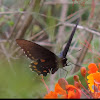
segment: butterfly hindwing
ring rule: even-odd
[[[51,69],[50,65],[47,66],[43,59],[41,59],[43,60],[39,59],[36,61],[32,61],[29,67],[30,67],[32,71],[34,71],[38,73],[38,75],[43,74],[43,76],[46,76],[48,72],[49,74],[52,68]],[[47,63],[48,63],[48,62],[47,61]]]

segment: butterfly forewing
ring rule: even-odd
[[[31,60],[36,59],[42,59],[47,60],[45,59],[49,60],[52,59],[50,60],[55,60],[57,56],[53,53],[47,49],[33,42],[31,42],[26,40],[20,39],[18,39],[16,40],[18,45],[23,49],[25,53]]]

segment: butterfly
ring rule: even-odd
[[[21,47],[27,56],[28,57],[32,60],[32,61],[29,67],[30,67],[32,71],[34,71],[40,75],[42,74],[43,76],[47,76],[47,73],[49,73],[53,74],[58,70],[60,66],[58,65],[61,65],[63,67],[67,66],[67,60],[66,56],[68,52],[71,42],[76,30],[77,26],[79,22],[79,19],[78,19],[76,24],[73,30],[67,43],[64,49],[64,51],[63,49],[59,56],[56,56],[54,53],[47,49],[39,45],[34,42],[28,41],[29,40],[20,39],[16,39],[17,44]]]

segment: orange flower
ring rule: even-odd
[[[50,91],[50,93],[46,94],[44,98],[47,99],[53,98],[51,99],[56,98],[66,98],[66,91],[61,88],[57,82],[55,86],[55,91],[54,92]]]
[[[100,93],[99,92],[95,92],[94,95],[95,100],[96,99],[100,98]]]
[[[97,71],[98,71],[98,69],[95,63],[91,63],[91,65],[90,63],[88,67],[89,71],[88,72],[89,74],[94,73]]]
[[[58,97],[56,92],[49,91],[51,92],[47,94],[46,94],[44,98],[45,99],[57,99]]]
[[[100,83],[100,72],[97,72],[93,74],[93,77],[96,83]]]
[[[61,95],[66,95],[66,90],[62,89],[58,83],[55,85],[55,92]]]
[[[52,91],[44,97],[45,99],[56,98],[61,98],[66,99],[64,98],[68,99],[75,98],[80,98],[81,96],[81,94],[80,89],[79,89],[72,85],[68,85],[64,86],[67,88],[65,89],[61,88],[59,84],[57,83],[55,86],[55,90],[53,93]]]
[[[88,82],[89,90],[92,92],[93,98],[100,98],[100,63],[99,63],[97,68],[96,64],[92,63],[88,66],[89,70],[88,72],[89,74],[87,77],[88,81],[86,82]]]
[[[98,68],[99,66],[98,70],[100,73],[100,63],[98,63]]]
[[[91,92],[93,93],[99,91],[100,91],[100,72],[96,72],[96,73],[91,74],[87,76],[88,81],[88,85],[90,89]]]
[[[59,79],[57,85],[56,83],[54,92],[51,91],[50,93],[45,96],[45,98],[49,99],[50,98],[57,98],[70,99],[74,99],[78,98],[77,99],[81,98],[81,93],[83,93],[86,97],[90,99],[91,98],[96,98],[94,99],[100,98],[100,64],[99,62],[98,67],[95,63],[91,63],[90,65],[89,63],[88,70],[89,68],[88,72],[89,76],[88,74],[87,79],[86,81],[86,68],[82,67],[81,69],[81,73],[83,77],[84,77],[86,82],[88,86],[89,91],[84,87],[79,79],[79,78],[76,74],[74,77],[74,85],[67,84],[69,83],[63,78]],[[83,88],[85,91],[85,92],[79,89]]]
[[[68,93],[68,97],[66,98],[70,99],[74,99],[77,98],[78,100],[81,96],[81,90],[72,85],[68,85],[67,84],[66,89]]]

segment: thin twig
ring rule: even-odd
[[[85,30],[96,35],[100,36],[100,32],[98,32],[96,31],[83,26],[78,25],[77,28],[80,29]],[[75,27],[75,24],[71,24],[66,22],[67,23],[61,23],[66,26]]]
[[[14,73],[15,76],[16,74],[16,72],[14,70],[10,60],[8,51],[6,49],[3,44],[2,42],[0,45],[3,52],[6,57],[7,60],[13,73]]]

